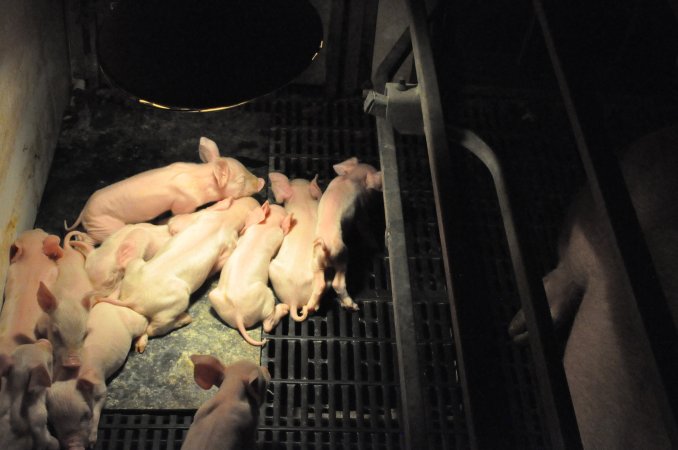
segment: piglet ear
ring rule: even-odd
[[[268,200],[266,200],[261,206],[261,210],[263,211],[264,215],[265,218],[269,216],[270,214],[270,204]]]
[[[317,173],[313,179],[312,179],[310,183],[309,188],[310,193],[313,198],[318,200],[322,197],[322,192],[319,186],[317,181],[318,177]]]
[[[17,241],[10,246],[10,252],[9,256],[10,260],[10,264],[14,263],[20,259],[22,254],[23,254],[23,248],[21,244]]]
[[[90,372],[86,372],[80,375],[79,374],[76,384],[76,389],[81,392],[85,400],[88,405],[92,405],[94,400],[94,392],[95,386],[97,382],[96,377]]]
[[[246,218],[244,226],[240,232],[240,235],[243,235],[247,229],[251,226],[263,222],[265,219],[267,214],[268,200],[261,207],[251,210],[248,214]]]
[[[366,177],[366,185],[368,189],[372,189],[376,190],[381,191],[383,182],[382,177],[382,171],[378,171],[373,173],[368,173]]]
[[[290,199],[293,194],[288,177],[283,174],[275,172],[271,172],[269,175],[269,179],[271,183],[271,188],[273,192],[276,202],[280,203]]]
[[[37,299],[38,303],[43,311],[49,314],[53,312],[58,306],[58,302],[56,298],[52,293],[41,280],[37,292]]]
[[[35,394],[51,386],[51,377],[47,368],[44,364],[42,364],[30,370],[29,380],[27,388],[28,392]]]
[[[213,173],[219,188],[224,188],[228,183],[229,178],[230,174],[230,170],[227,159],[218,159],[212,162],[213,166]]]
[[[265,395],[268,383],[262,371],[258,368],[253,370],[249,373],[248,378],[243,381],[247,395],[251,397],[255,401],[257,405],[261,405],[265,399]]]
[[[294,214],[290,213],[285,216],[281,223],[281,227],[283,231],[284,235],[287,235],[291,229],[294,223],[296,223],[293,218],[293,215]]]
[[[209,355],[191,355],[190,357],[194,364],[194,378],[196,383],[203,389],[207,390],[214,386],[220,386],[224,378],[224,365],[216,358]]]
[[[213,211],[223,211],[229,209],[233,202],[233,197],[228,197],[219,201],[207,208],[208,210]]]
[[[210,162],[216,160],[220,157],[219,150],[215,142],[210,139],[205,137],[201,137],[199,145],[199,156],[202,162]]]
[[[345,175],[355,169],[358,164],[358,157],[352,157],[340,163],[333,165],[335,171],[339,176]]]
[[[131,240],[125,240],[118,249],[116,253],[116,260],[118,264],[122,269],[126,268],[129,262],[137,257],[137,251],[136,244]]]

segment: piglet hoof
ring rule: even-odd
[[[358,305],[349,297],[347,297],[341,300],[341,306],[346,309],[357,311],[360,309]]]
[[[138,353],[142,353],[144,352],[148,342],[148,335],[144,334],[137,339],[135,345],[135,349]]]

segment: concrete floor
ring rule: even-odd
[[[221,154],[237,158],[256,175],[267,179],[268,165],[268,139],[270,115],[257,105],[204,114],[175,112],[148,108],[121,97],[113,91],[102,90],[88,97],[76,95],[76,101],[64,118],[56,152],[35,225],[63,237],[63,221],[73,222],[88,198],[95,190],[140,172],[178,161],[199,162],[198,141],[201,136],[209,137],[218,144]],[[259,362],[261,350],[244,342],[238,332],[224,324],[212,310],[206,297],[211,285],[219,281],[216,274],[193,296],[189,311],[194,319],[193,323],[164,337],[151,339],[144,354],[131,354],[125,366],[110,382],[106,409],[193,409],[213,394],[200,388],[193,382],[193,369],[189,356],[194,353],[215,355],[225,363],[244,358]],[[249,333],[258,340],[261,328],[254,328]],[[266,187],[256,198],[262,202],[266,194]]]

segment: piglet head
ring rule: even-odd
[[[82,302],[73,302],[59,301],[44,283],[40,282],[37,294],[38,303],[48,317],[39,322],[40,329],[39,334],[47,337],[54,347],[54,353],[55,365],[70,369],[76,369],[81,365],[80,356],[81,349],[87,330],[87,320],[89,308],[89,296],[83,298]]]
[[[250,196],[258,192],[264,187],[265,183],[264,178],[258,178],[253,174],[241,163],[233,158],[221,158],[220,163],[229,169],[222,169],[221,176],[217,177],[223,196],[226,197],[231,196],[235,198]]]
[[[199,152],[200,158],[203,162],[212,164],[214,177],[217,185],[222,193],[223,197],[229,197],[238,198],[251,195],[261,190],[265,184],[264,180],[255,176],[242,164],[234,158],[221,157],[217,146],[215,142],[205,137],[200,137]]]
[[[265,399],[266,390],[270,381],[270,375],[267,369],[245,360],[238,361],[228,366],[224,366],[217,358],[207,355],[192,355],[191,358],[194,364],[194,377],[197,384],[202,388],[207,390],[214,386],[223,387],[227,382],[229,386],[234,386],[234,384],[241,384],[245,396],[254,402],[257,407],[261,406]]]
[[[56,381],[47,392],[47,402],[48,418],[54,429],[57,438],[64,449],[76,450],[85,449],[90,443],[93,410],[94,404],[94,385],[79,378],[65,381]]]
[[[382,191],[382,173],[370,165],[364,163],[360,163],[356,157],[352,157],[340,163],[334,165],[333,167],[336,173],[353,181],[362,184],[367,189]]]
[[[24,254],[34,254],[42,251],[42,242],[48,235],[44,230],[37,228],[36,229],[28,230],[21,233],[11,245],[9,255],[10,263],[14,263],[23,258]]]

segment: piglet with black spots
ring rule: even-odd
[[[325,270],[329,268],[335,268],[335,274],[331,285],[339,297],[342,307],[353,310],[359,310],[358,306],[349,295],[346,287],[347,251],[342,234],[344,224],[354,218],[357,204],[372,190],[382,191],[382,174],[369,164],[359,163],[358,159],[354,157],[333,166],[338,176],[332,180],[321,197],[318,208],[318,215],[313,246],[312,266],[314,273],[313,290],[307,305],[310,312],[316,309],[320,298],[326,288]]]

